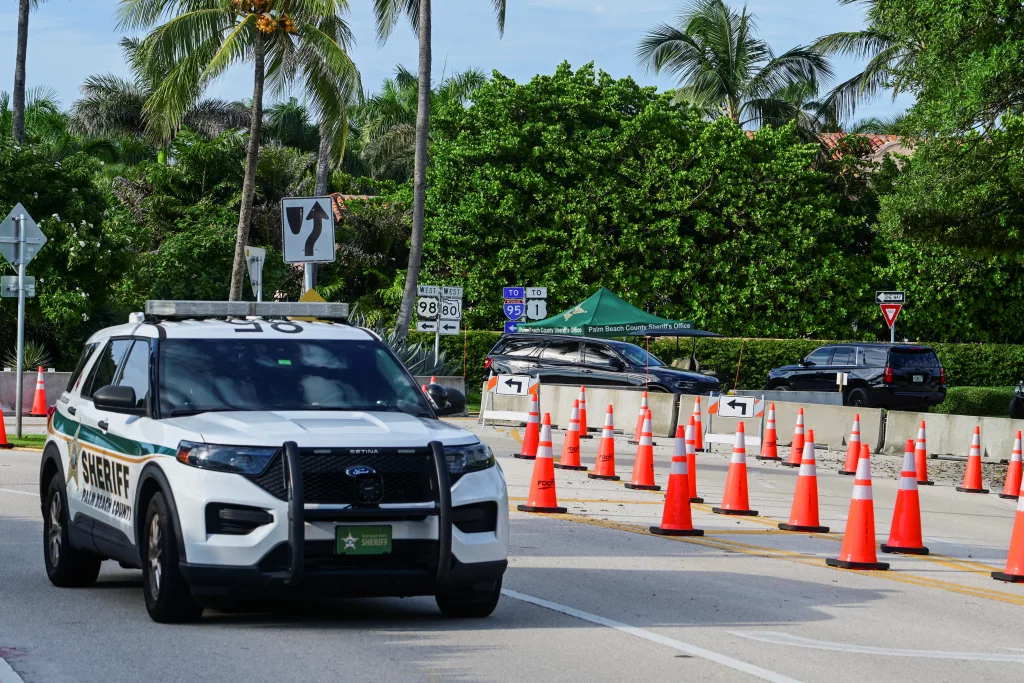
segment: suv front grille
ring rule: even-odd
[[[351,453],[349,449],[312,449],[302,448],[300,452],[305,502],[312,504],[355,504],[354,479],[346,474],[347,469],[354,466],[371,467],[381,478],[384,487],[381,503],[417,503],[435,500],[432,474],[433,460],[428,452],[408,449],[375,449],[377,454]],[[288,500],[283,453],[278,453],[263,473],[247,477],[250,481],[280,500]]]

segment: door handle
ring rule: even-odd
[[[67,411],[70,415],[74,416],[77,412],[76,408],[72,406],[68,406]]]
[[[104,431],[108,431],[108,421],[104,420],[102,420],[97,423],[97,427]]]

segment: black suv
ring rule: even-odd
[[[778,368],[769,372],[766,386],[766,390],[838,392],[837,372],[849,373],[848,383],[844,390],[844,405],[921,410],[944,401],[946,392],[945,372],[934,351],[929,346],[857,343],[821,346],[797,364]]]
[[[485,359],[485,378],[492,374],[527,374],[539,377],[542,383],[596,387],[646,387],[650,390],[669,393],[706,394],[720,391],[720,383],[716,378],[701,374],[674,369],[636,345],[614,340],[547,334],[518,333],[505,336],[494,346]]]

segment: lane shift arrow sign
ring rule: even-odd
[[[305,242],[305,255],[311,257],[314,255],[314,249],[317,241],[323,231],[323,221],[330,217],[323,208],[319,202],[315,202],[305,220],[313,220],[313,229],[310,235]]]
[[[522,381],[515,381],[510,377],[505,383],[505,385],[511,388],[514,384],[515,385],[517,393],[521,393],[522,387]]]
[[[747,403],[740,401],[736,401],[735,399],[727,403],[731,408],[736,409],[738,406],[741,410],[741,412],[745,417],[746,413],[746,409]]]

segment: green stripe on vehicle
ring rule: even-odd
[[[79,431],[79,423],[63,415],[58,410],[53,417],[53,426],[55,430],[73,439],[77,430],[79,441],[104,449],[130,456],[167,455],[172,456],[176,454],[176,449],[134,440],[116,435],[82,424]]]

